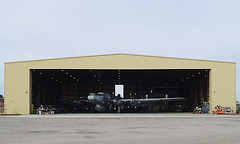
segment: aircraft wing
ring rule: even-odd
[[[168,101],[181,101],[186,99],[183,97],[175,97],[173,98],[155,98],[141,99],[120,99],[121,101],[126,102],[130,102],[134,100],[135,101],[149,102],[153,102]]]

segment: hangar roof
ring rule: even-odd
[[[81,58],[94,57],[112,56],[118,56],[122,55],[129,56],[134,56],[145,57],[160,58],[172,59],[181,60],[199,61],[208,62],[226,63],[236,64],[236,62],[228,62],[222,61],[206,60],[195,59],[181,58],[170,57],[158,56],[143,55],[135,54],[119,53],[114,53],[116,54],[112,54],[96,55],[85,56],[71,57],[58,58],[48,59],[33,60],[25,61],[21,61],[9,62],[5,62],[5,64],[12,63],[22,63],[27,62],[42,61],[60,60],[69,59]]]

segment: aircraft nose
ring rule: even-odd
[[[88,96],[88,100],[93,101],[94,101],[94,96],[90,96],[92,95]]]

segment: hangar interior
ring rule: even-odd
[[[190,112],[195,107],[203,102],[209,102],[209,69],[180,69],[158,70],[107,70],[85,69],[32,69],[31,72],[31,102],[35,110],[41,105],[50,105],[56,108],[59,113],[70,113],[95,112],[85,103],[84,103],[90,93],[104,92],[116,95],[114,93],[115,89],[115,85],[124,85],[124,98],[131,98],[130,93],[135,95],[135,99],[142,99],[146,98],[146,95],[155,93],[160,94],[159,96],[165,97],[166,93],[170,97],[183,97],[187,100],[181,103],[177,102],[172,102],[167,110],[159,108],[153,112],[173,111],[177,111],[172,109],[178,105],[185,106],[180,111]]]

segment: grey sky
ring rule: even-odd
[[[203,0],[199,1],[187,0],[161,0],[98,0],[94,1],[78,0],[43,0],[39,1],[25,0],[18,1],[8,0],[0,0],[0,93],[3,94],[4,84],[4,62],[14,61],[79,56],[118,53],[124,53],[150,55],[211,60],[226,61],[235,62],[239,63],[240,49],[240,22],[239,18],[240,10],[239,8],[240,0],[235,0],[228,1],[224,0]],[[237,76],[237,99],[240,100],[240,94],[238,89],[240,78],[239,73]],[[237,63],[237,73],[240,69]]]

